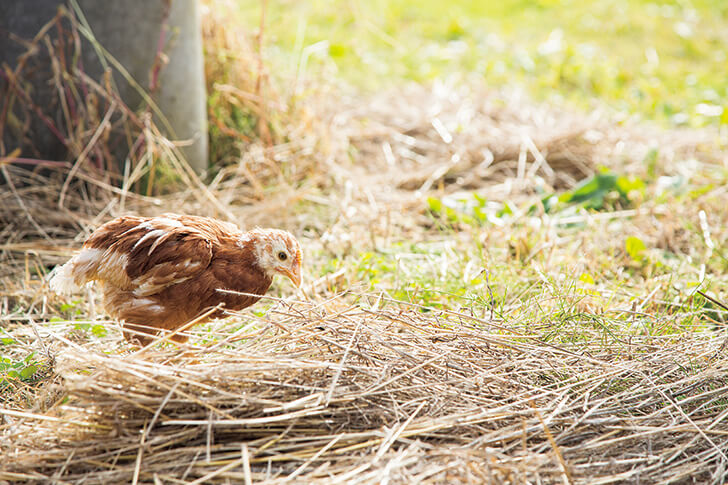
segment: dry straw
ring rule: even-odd
[[[467,314],[441,311],[424,313],[391,303],[376,310],[329,300],[323,303],[280,302],[264,318],[234,334],[219,334],[217,344],[172,349],[110,354],[72,342],[57,334],[43,335],[57,354],[58,387],[67,398],[41,413],[3,410],[1,480],[55,480],[59,483],[224,483],[228,481],[328,483],[431,482],[566,483],[667,482],[691,479],[718,483],[724,478],[728,437],[725,398],[728,369],[723,342],[705,334],[633,339],[628,348],[605,348],[602,342],[584,346],[580,352],[542,342],[539,335],[515,335]]]

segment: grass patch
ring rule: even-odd
[[[728,91],[722,75],[728,54],[725,24],[728,20],[728,8],[710,1],[674,2],[626,1],[605,2],[547,1],[459,2],[444,4],[429,0],[418,2],[381,0],[372,2],[345,1],[325,2],[268,1],[265,26],[266,58],[283,77],[303,76],[307,70],[318,76],[337,75],[366,89],[380,89],[409,80],[428,82],[454,74],[475,76],[491,87],[524,85],[534,97],[593,109],[595,98],[626,118],[636,116],[676,125],[704,126],[728,123]],[[240,4],[239,21],[256,30],[262,2],[248,1]]]

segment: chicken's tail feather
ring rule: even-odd
[[[81,286],[77,284],[73,275],[73,259],[63,265],[57,266],[54,268],[48,276],[48,280],[51,290],[58,294],[69,295],[79,290]]]
[[[94,249],[85,248],[63,265],[55,267],[48,276],[49,287],[55,292],[59,294],[69,295],[81,289],[85,284],[94,279],[98,269],[98,265],[100,261],[101,251]]]

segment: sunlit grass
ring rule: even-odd
[[[694,292],[698,289],[720,292],[726,261],[720,249],[710,249],[692,206],[701,205],[709,211],[711,220],[718,218],[715,195],[699,189],[707,182],[702,176],[665,187],[640,176],[620,176],[601,173],[572,189],[550,195],[557,200],[547,207],[538,197],[507,205],[486,200],[476,192],[422,200],[422,210],[431,220],[412,240],[403,235],[389,244],[355,243],[353,250],[343,257],[333,258],[324,254],[311,254],[309,269],[314,275],[324,275],[344,270],[354,294],[363,292],[385,299],[413,304],[424,312],[457,311],[487,319],[493,316],[509,328],[529,333],[535,324],[546,340],[577,345],[592,338],[612,343],[633,336],[665,336],[719,328],[727,320],[724,312]],[[724,237],[723,232],[715,232],[716,241]],[[625,218],[620,213],[633,214]]]
[[[728,6],[719,2],[567,1],[438,2],[429,0],[419,2],[378,0],[370,2],[349,1],[269,2],[265,18],[264,55],[276,71],[299,78],[304,75],[336,75],[364,89],[380,89],[409,80],[426,81],[451,75],[472,76],[493,87],[524,86],[534,97],[558,102],[564,100],[586,109],[605,103],[624,117],[634,116],[680,125],[728,124],[728,85],[723,77],[728,56]],[[239,16],[252,29],[258,29],[262,1],[243,1]]]

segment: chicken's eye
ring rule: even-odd
[[[288,256],[287,255],[285,252],[282,251],[277,254],[279,260],[284,261],[286,260]]]

